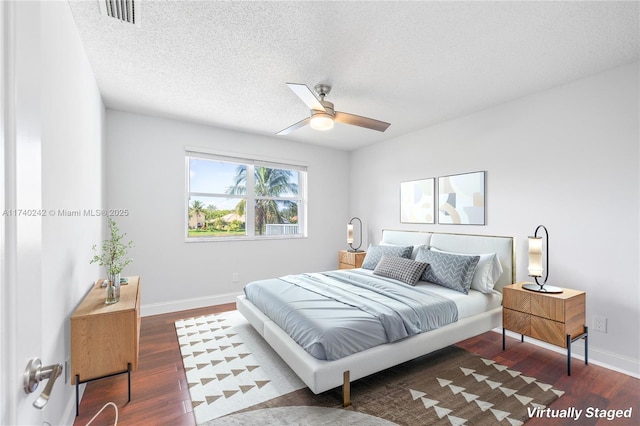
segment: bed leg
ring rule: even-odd
[[[347,407],[351,405],[350,396],[350,371],[345,371],[343,374],[343,384],[342,389],[343,403],[343,407]]]

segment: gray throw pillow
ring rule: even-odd
[[[410,285],[414,286],[423,273],[428,264],[409,259],[393,256],[384,255],[375,268],[373,274],[398,280]]]
[[[434,251],[423,248],[418,252],[416,259],[417,261],[429,263],[423,274],[422,279],[463,293],[468,294],[476,267],[481,256],[461,255]]]
[[[361,268],[373,270],[384,255],[406,258],[411,258],[412,246],[375,245],[370,245]]]

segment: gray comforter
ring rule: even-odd
[[[244,288],[246,297],[308,352],[318,359],[333,360],[382,344],[392,342],[457,321],[458,314],[455,302],[418,287],[413,287],[396,280],[381,277],[356,270],[309,273],[253,282]]]

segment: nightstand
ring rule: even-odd
[[[588,364],[588,329],[585,322],[586,292],[564,288],[562,293],[544,293],[530,291],[522,288],[522,282],[503,287],[503,350],[505,350],[505,330],[507,329],[521,334],[521,341],[527,336],[567,349],[567,373],[571,376],[571,345],[575,340],[585,339],[585,364]]]
[[[349,269],[360,268],[363,262],[367,252],[361,251],[357,252],[353,252],[346,250],[341,250],[338,254],[338,259],[339,269]]]

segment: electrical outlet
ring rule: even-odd
[[[603,316],[595,315],[593,315],[592,320],[592,329],[595,331],[599,331],[605,333],[607,332],[607,318]]]
[[[236,283],[239,282],[239,276],[238,272],[234,272],[232,275],[232,282]]]

